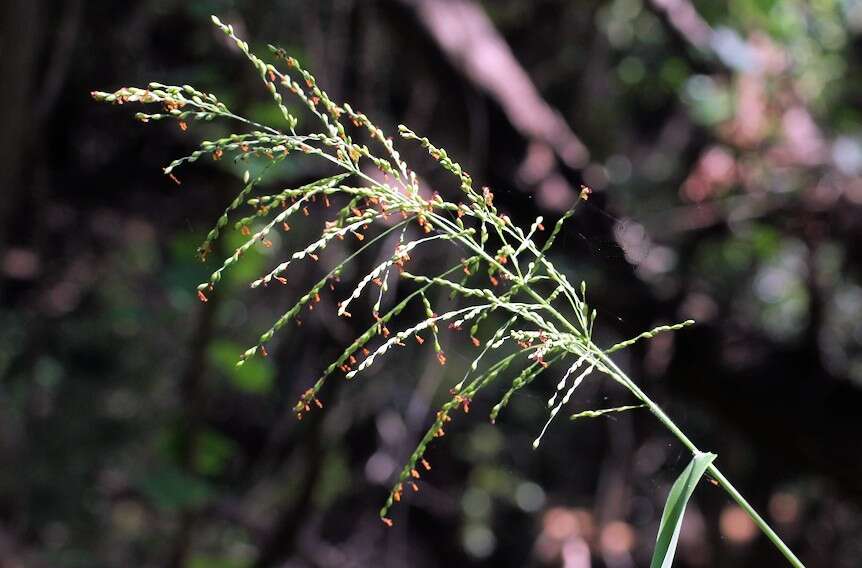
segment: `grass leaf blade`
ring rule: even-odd
[[[697,453],[674,483],[668,496],[662,516],[650,568],[671,568],[686,506],[697,484],[708,467],[717,456],[712,453]]]

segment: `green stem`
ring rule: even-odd
[[[708,467],[707,471],[749,516],[760,529],[779,550],[792,566],[796,568],[804,568],[804,564],[799,559],[781,539],[775,532],[718,469],[713,463]]]

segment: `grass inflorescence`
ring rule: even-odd
[[[332,102],[310,73],[281,49],[270,47],[273,58],[287,65],[285,72],[257,57],[231,27],[213,16],[214,22],[250,61],[280,111],[284,124],[266,126],[234,113],[215,96],[188,86],[169,86],[154,82],[145,88],[123,88],[111,93],[93,92],[95,100],[118,104],[135,102],[161,104],[161,112],[136,114],[141,122],[173,120],[185,131],[191,121],[222,119],[237,123],[246,131],[200,144],[200,149],[169,164],[163,172],[179,183],[174,171],[205,156],[265,159],[269,164],[258,176],[245,175],[243,186],[197,250],[203,260],[213,251],[213,244],[230,226],[233,213],[243,207],[251,207],[251,213],[234,221],[233,227],[246,238],[197,289],[201,302],[220,283],[223,274],[255,246],[271,246],[272,232],[290,230],[290,225],[309,215],[309,205],[318,202],[337,204],[318,237],[251,282],[253,288],[277,283],[288,285],[287,268],[294,263],[319,260],[322,252],[336,240],[355,239],[357,249],[336,264],[238,358],[238,366],[253,357],[264,356],[276,333],[320,301],[321,292],[333,291],[347,264],[358,261],[366,250],[380,247],[396,234],[398,242],[357,280],[352,290],[338,301],[337,315],[348,319],[362,297],[373,298],[373,322],[322,373],[294,407],[297,417],[322,404],[318,396],[324,383],[337,371],[354,380],[396,348],[409,342],[430,343],[441,366],[448,361],[438,336],[446,330],[469,329],[469,339],[477,353],[402,469],[379,515],[390,526],[389,508],[401,499],[406,486],[416,491],[423,471],[431,468],[425,456],[429,443],[442,436],[456,411],[469,412],[472,399],[494,382],[509,383],[489,416],[494,422],[516,392],[538,378],[548,367],[563,365],[563,378],[549,389],[548,418],[532,445],[538,447],[546,430],[583,382],[605,376],[627,388],[637,404],[585,411],[571,416],[572,420],[647,408],[698,457],[703,455],[669,418],[608,356],[642,339],[691,325],[692,321],[657,328],[604,349],[592,341],[597,312],[589,306],[585,282],[574,285],[549,259],[547,253],[578,205],[589,198],[590,190],[584,187],[577,202],[548,231],[541,216],[524,230],[496,208],[492,189],[475,186],[472,177],[441,148],[402,125],[397,130],[404,142],[417,144],[457,179],[460,199],[450,200],[421,189],[418,177],[397,151],[395,140],[348,104]],[[324,160],[340,172],[305,185],[268,195],[253,195],[270,169],[297,152]],[[419,274],[411,264],[411,256],[421,249],[446,243],[460,249],[462,259],[436,274]],[[707,471],[725,487],[777,544],[781,542],[710,462]],[[299,121],[285,105],[284,96],[293,96],[315,120],[316,127],[299,132]],[[391,275],[397,275],[412,290],[390,308],[383,309]],[[437,313],[429,291],[442,288],[461,305]],[[405,325],[398,316],[414,303],[424,317]]]

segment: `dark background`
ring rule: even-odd
[[[647,566],[668,486],[689,459],[683,448],[646,412],[554,426],[537,452],[530,446],[546,415],[544,402],[559,370],[520,393],[492,428],[485,417],[500,393],[487,393],[431,447],[421,490],[393,509],[394,527],[388,530],[376,516],[394,476],[470,359],[472,349],[462,335],[445,336],[449,363],[441,369],[428,348],[393,356],[356,382],[334,381],[324,393],[325,409],[297,422],[290,409],[297,398],[352,338],[354,324],[335,317],[334,296],[275,339],[273,355],[237,371],[234,360],[321,272],[315,264],[299,269],[288,287],[251,292],[242,284],[312,237],[311,229],[291,231],[268,255],[252,254],[207,305],[196,301],[195,287],[214,267],[197,262],[194,249],[240,185],[241,168],[207,159],[178,171],[177,187],[159,169],[206,137],[225,135],[228,127],[133,122],[134,109],[95,104],[88,92],[149,83],[195,84],[252,117],[278,125],[279,117],[248,63],[208,21],[212,12],[233,25],[262,57],[267,41],[282,46],[312,69],[334,100],[347,100],[392,133],[401,121],[445,148],[481,183],[494,188],[499,206],[526,225],[539,213],[551,221],[574,201],[581,182],[595,190],[562,235],[555,259],[573,281],[586,280],[599,315],[598,341],[605,346],[660,324],[694,318],[699,325],[640,345],[614,356],[703,449],[718,452],[720,466],[809,566],[858,567],[862,556],[862,421],[862,286],[862,127],[862,1],[517,0],[111,1],[6,0],[0,7],[0,480],[0,566],[567,566]],[[675,566],[782,566],[782,558],[720,489],[703,482],[688,511]],[[572,404],[572,411],[628,402],[607,380],[586,383]],[[456,200],[456,186],[414,151],[404,152],[427,183]],[[300,184],[326,172],[302,162],[280,168],[270,188]],[[427,254],[427,262],[458,260],[442,247]],[[220,255],[239,241],[229,233]]]

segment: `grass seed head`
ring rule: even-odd
[[[307,70],[281,49],[270,46],[270,53],[287,68],[283,70],[260,59],[230,26],[213,16],[212,20],[248,59],[265,92],[282,114],[277,124],[260,124],[231,112],[216,96],[187,85],[175,86],[152,83],[145,88],[125,87],[112,93],[92,91],[94,100],[119,105],[134,103],[158,105],[160,113],[137,113],[136,119],[145,123],[171,118],[186,132],[194,121],[226,120],[243,124],[246,130],[201,143],[200,149],[165,166],[164,173],[179,186],[175,170],[206,156],[263,162],[262,173],[252,176],[248,168],[242,175],[242,189],[226,207],[197,253],[205,260],[237,210],[249,207],[250,213],[234,224],[244,240],[196,290],[199,300],[207,303],[207,293],[257,243],[279,255],[270,234],[276,226],[287,232],[294,222],[317,216],[310,206],[320,196],[323,208],[344,204],[309,244],[296,246],[275,268],[249,283],[255,289],[274,280],[288,287],[286,273],[295,262],[320,260],[323,249],[349,235],[342,246],[346,253],[315,286],[305,291],[239,359],[237,366],[256,356],[267,356],[267,345],[290,321],[301,327],[300,311],[315,309],[324,285],[334,292],[345,267],[363,258],[362,251],[380,249],[386,235],[401,229],[393,252],[380,263],[362,270],[349,295],[337,304],[337,314],[348,318],[363,305],[359,300],[374,291],[373,321],[300,397],[293,409],[299,419],[314,407],[324,407],[317,395],[329,376],[339,370],[352,380],[412,334],[418,346],[431,339],[439,365],[448,363],[440,343],[438,323],[456,330],[469,322],[471,345],[481,349],[405,465],[381,513],[382,523],[392,526],[387,510],[402,498],[405,483],[418,492],[419,464],[428,472],[431,468],[424,456],[430,442],[443,436],[453,410],[469,412],[471,400],[495,381],[509,381],[507,391],[492,412],[492,422],[515,392],[563,359],[574,358],[548,402],[550,417],[534,443],[537,448],[552,420],[594,370],[624,380],[603,358],[609,353],[662,332],[676,330],[690,323],[661,326],[603,351],[591,341],[596,314],[587,304],[585,284],[577,291],[546,254],[574,209],[559,218],[542,247],[533,238],[546,227],[539,216],[526,232],[498,210],[491,188],[474,189],[472,177],[444,150],[401,124],[397,130],[406,143],[418,143],[442,168],[456,177],[460,195],[452,202],[435,190],[429,200],[420,195],[418,177],[401,156],[394,140],[362,113],[332,100]],[[262,193],[266,175],[292,156],[296,149],[337,168],[342,173],[268,195]],[[413,257],[421,256],[420,267],[445,243],[459,248],[471,255],[438,274],[413,274],[406,269]],[[390,309],[383,310],[390,272],[401,278],[406,295]],[[431,289],[442,290],[466,307],[443,310],[429,299]],[[297,117],[285,106],[284,97],[293,97],[310,118],[299,133]],[[425,316],[417,323],[407,323],[408,305],[418,304]],[[354,144],[350,128],[362,129],[370,139],[369,146]],[[528,366],[512,378],[506,374],[511,365],[523,361]],[[587,201],[592,190],[582,185],[578,201]],[[382,335],[383,344],[372,351],[366,345]],[[504,314],[506,323],[494,328],[495,314]],[[382,171],[382,182],[369,175],[367,171]],[[482,285],[484,273],[492,289]],[[504,346],[515,351],[505,355]]]

